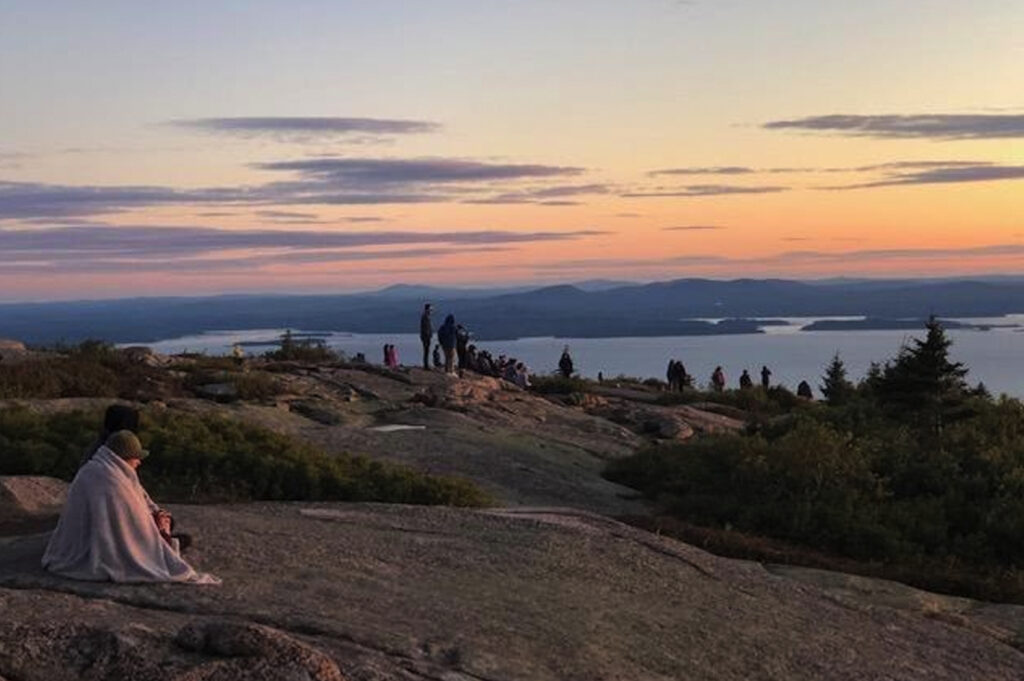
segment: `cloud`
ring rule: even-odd
[[[892,173],[880,180],[856,184],[825,187],[825,189],[841,190],[910,185],[945,184],[1015,180],[1024,179],[1024,166],[970,165],[943,167],[907,173]]]
[[[648,172],[649,176],[678,175],[704,175],[708,174],[729,175],[751,174],[759,171],[749,167],[737,166],[720,166],[716,167],[701,167],[681,168],[661,169]]]
[[[587,184],[585,185],[565,185],[540,188],[525,189],[519,191],[502,193],[488,197],[469,199],[465,203],[482,204],[512,204],[531,203],[552,206],[579,205],[576,201],[562,200],[562,197],[585,195],[608,194],[612,189],[606,184]]]
[[[249,257],[266,259],[272,255],[278,261],[311,261],[345,249],[439,244],[449,247],[485,247],[534,242],[575,240],[606,234],[596,230],[525,232],[486,230],[455,232],[420,232],[398,231],[370,232],[343,232],[324,230],[225,230],[206,227],[172,227],[91,225],[89,226],[24,229],[0,228],[0,264],[6,266],[33,266],[48,263],[129,262],[142,272],[155,263],[176,263],[186,267],[201,259],[224,259],[225,255],[241,251],[262,251]]]
[[[348,140],[378,141],[387,136],[432,133],[440,131],[442,126],[435,122],[416,120],[339,117],[224,117],[212,118],[185,119],[169,121],[168,125],[210,133],[249,138],[268,138],[289,142],[321,142],[326,140],[342,138]]]
[[[275,171],[289,171],[297,173],[302,177],[334,185],[353,186],[424,185],[538,178],[579,175],[584,172],[584,168],[533,164],[505,164],[446,158],[395,159],[345,158],[319,158],[294,161],[284,161],[254,164],[259,169]]]
[[[831,133],[848,136],[886,138],[925,138],[939,140],[991,139],[1017,138],[1024,137],[1024,114],[927,114],[905,115],[851,115],[835,114],[769,122],[762,125],[765,129],[782,130],[798,130]]]
[[[1024,255],[1024,244],[997,244],[967,248],[929,248],[877,249],[831,252],[807,250],[785,252],[750,258],[737,258],[711,254],[694,254],[666,258],[644,259],[602,259],[561,261],[534,265],[534,269],[544,272],[564,270],[661,268],[672,267],[718,267],[732,271],[755,267],[780,270],[797,266],[820,266],[829,269],[841,264],[846,267],[891,262],[903,263],[910,261],[925,263],[932,261],[944,262],[949,260],[968,261],[972,259],[997,257],[1018,258]]]
[[[676,190],[640,192],[633,192],[621,194],[622,198],[647,198],[670,197],[698,197],[728,195],[773,193],[787,191],[789,187],[773,186],[747,186],[725,185],[690,185]]]
[[[661,231],[701,231],[720,230],[725,229],[724,227],[715,225],[683,225],[679,226],[664,227]]]
[[[296,174],[298,179],[274,181],[252,186],[191,189],[178,189],[156,186],[74,186],[24,182],[0,182],[0,219],[103,215],[152,206],[183,204],[217,204],[221,206],[417,204],[458,200],[474,194],[485,196],[493,192],[488,183],[574,176],[584,172],[583,168],[534,164],[511,164],[440,158],[416,159],[317,158],[295,161],[282,161],[257,164],[263,170]],[[543,189],[534,189],[540,199],[545,198]],[[547,198],[560,196],[556,187]]]

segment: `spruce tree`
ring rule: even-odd
[[[965,379],[967,371],[963,364],[949,361],[949,349],[952,344],[938,320],[932,316],[926,324],[927,334],[924,340],[914,339],[911,345],[903,347],[896,359],[886,364],[878,389],[880,401],[898,416],[904,416],[926,425],[937,433],[941,432],[944,417],[962,401],[967,390]]]
[[[845,366],[837,351],[826,368],[826,372],[822,379],[823,383],[819,387],[829,406],[840,406],[847,403],[855,392],[855,386],[848,380]]]

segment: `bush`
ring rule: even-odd
[[[144,412],[140,436],[151,454],[140,469],[140,477],[153,496],[168,502],[201,503],[260,500],[334,500],[465,506],[485,506],[490,500],[472,483],[460,479],[422,474],[411,469],[358,456],[328,454],[267,429],[212,415],[198,415],[165,410],[158,412]],[[0,450],[6,454],[0,461],[0,474],[24,474],[47,475],[70,480],[76,471],[83,452],[95,436],[102,414],[83,412],[42,415],[20,408],[0,411]]]
[[[162,371],[133,361],[110,345],[97,341],[86,341],[77,346],[61,347],[38,358],[12,364],[0,364],[0,399],[47,399],[77,397],[118,397],[126,399],[144,399],[157,394],[178,392],[175,383]]]
[[[590,392],[591,388],[591,384],[587,380],[577,377],[573,377],[567,378],[560,375],[553,375],[549,376],[531,376],[531,390],[536,393],[541,394],[547,394],[568,395],[574,393],[583,393]]]
[[[265,353],[266,358],[277,361],[295,361],[317,363],[337,362],[342,359],[340,355],[326,346],[323,340],[308,338],[296,339],[289,329],[281,338],[280,347],[276,350]]]

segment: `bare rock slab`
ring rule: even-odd
[[[581,511],[553,508],[511,508],[482,511],[359,504],[268,504],[172,508],[184,528],[198,536],[195,563],[225,579],[221,587],[115,585],[66,581],[40,571],[37,560],[46,536],[0,540],[0,609],[7,624],[0,626],[0,646],[11,648],[18,636],[10,627],[89,626],[129,638],[142,627],[151,632],[152,657],[184,670],[222,662],[221,656],[259,651],[260,665],[303,659],[303,674],[336,665],[343,678],[362,680],[650,680],[685,679],[727,681],[743,679],[995,681],[1024,679],[1024,654],[1008,637],[992,635],[986,629],[850,596],[769,572],[758,564],[715,557],[691,546]],[[0,675],[21,680],[79,678],[70,672],[44,677],[10,665],[0,654]],[[295,641],[295,647],[262,630],[217,629],[224,622],[270,628]]]

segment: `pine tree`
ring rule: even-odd
[[[961,402],[968,389],[965,380],[967,370],[963,363],[949,361],[949,348],[953,342],[947,338],[940,322],[932,316],[926,324],[927,335],[924,340],[914,339],[912,345],[903,347],[896,359],[886,364],[878,389],[880,401],[898,414],[921,420],[937,433],[941,432],[945,416]]]
[[[831,406],[840,406],[847,403],[854,394],[855,388],[852,382],[848,380],[845,366],[837,351],[826,368],[826,372],[822,379],[823,383],[819,387],[827,402]]]

